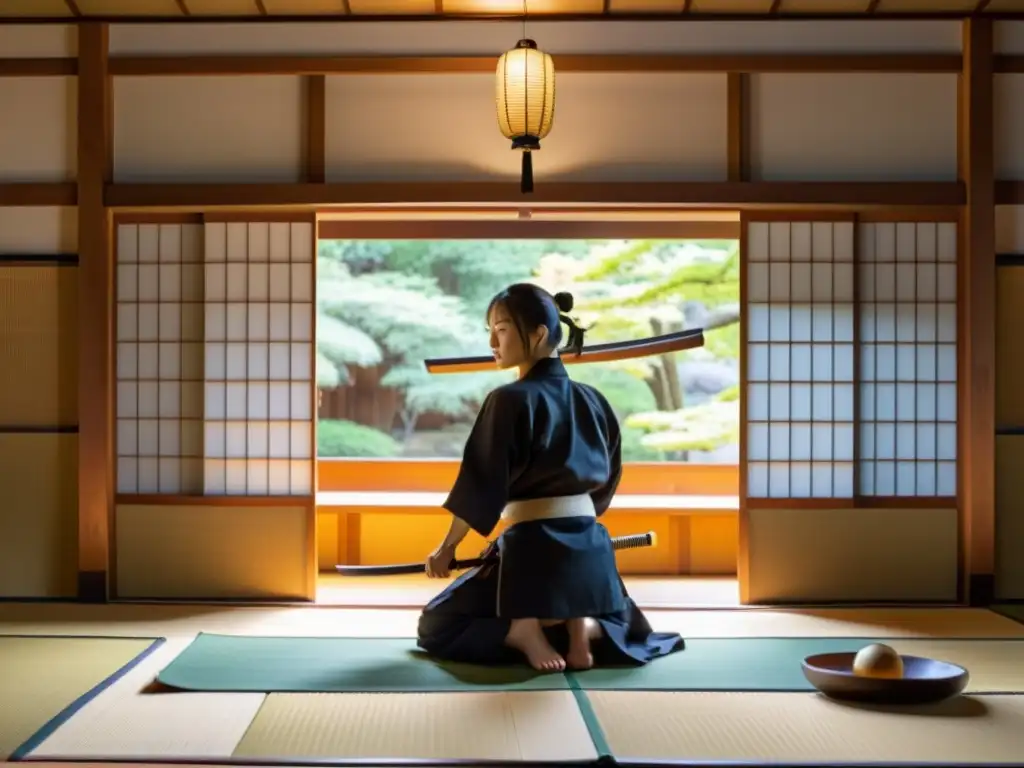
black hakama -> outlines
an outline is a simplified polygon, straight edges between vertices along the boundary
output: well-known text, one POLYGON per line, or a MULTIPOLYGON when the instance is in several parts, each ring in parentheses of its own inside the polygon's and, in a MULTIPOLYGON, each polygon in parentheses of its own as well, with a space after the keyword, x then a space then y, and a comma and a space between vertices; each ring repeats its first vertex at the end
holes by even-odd
MULTIPOLYGON (((500 558, 462 574, 426 605, 418 623, 418 646, 439 659, 484 664, 508 664, 522 661, 521 653, 503 644, 513 618, 552 620, 591 617, 602 626, 602 638, 592 645, 595 665, 639 665, 685 647, 683 639, 676 633, 656 633, 628 594, 618 572, 609 534, 598 519, 607 509, 621 477, 621 439, 617 419, 604 397, 591 387, 570 380, 560 359, 540 360, 523 379, 495 389, 485 401, 467 441, 460 472, 444 507, 484 537, 490 536, 509 502, 589 494, 597 516, 565 517, 518 522, 506 529, 494 544, 500 558)), ((563 623, 544 629, 550 643, 561 654, 568 653, 568 633, 563 623)))

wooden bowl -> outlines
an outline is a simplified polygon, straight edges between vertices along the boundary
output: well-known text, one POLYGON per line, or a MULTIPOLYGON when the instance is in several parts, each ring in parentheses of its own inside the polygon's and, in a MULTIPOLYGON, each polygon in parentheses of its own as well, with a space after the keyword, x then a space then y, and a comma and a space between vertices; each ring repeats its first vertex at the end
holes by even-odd
POLYGON ((832 699, 879 704, 920 704, 937 702, 960 694, 968 684, 969 674, 967 670, 955 664, 923 657, 901 655, 905 672, 901 679, 888 679, 856 676, 852 670, 856 652, 843 652, 811 655, 802 661, 803 676, 819 691, 832 699))

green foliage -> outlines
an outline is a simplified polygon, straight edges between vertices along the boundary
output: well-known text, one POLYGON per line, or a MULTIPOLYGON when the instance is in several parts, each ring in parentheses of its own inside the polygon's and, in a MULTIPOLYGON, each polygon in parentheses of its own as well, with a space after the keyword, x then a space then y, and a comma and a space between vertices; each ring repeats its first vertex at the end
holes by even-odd
MULTIPOLYGON (((573 315, 589 327, 588 343, 638 338, 683 329, 695 310, 705 328, 705 347, 653 358, 571 368, 573 378, 594 385, 607 397, 623 424, 624 460, 685 459, 687 450, 711 450, 738 439, 738 388, 730 387, 712 402, 690 407, 684 403, 679 368, 687 360, 735 360, 739 353, 739 247, 735 241, 458 241, 322 241, 318 267, 318 382, 325 387, 350 382, 350 366, 380 367, 382 385, 402 393, 401 417, 407 441, 414 432, 418 417, 427 412, 446 414, 467 428, 486 393, 511 375, 502 372, 438 376, 425 373, 424 358, 488 355, 484 313, 492 295, 513 282, 534 281, 552 291, 571 290, 577 299, 573 315)), ((400 441, 386 447, 372 441, 383 434, 370 429, 375 437, 361 436, 374 451, 402 451, 400 441)), ((346 451, 370 450, 347 445, 346 451)))
POLYGON ((569 260, 552 255, 542 261, 539 270, 542 284, 572 283, 577 299, 575 311, 582 323, 593 325, 588 338, 601 342, 685 330, 687 305, 699 304, 710 314, 705 325, 705 345, 701 348, 655 358, 619 362, 607 365, 647 384, 655 400, 652 408, 627 413, 626 426, 641 433, 641 445, 665 458, 679 458, 692 450, 710 451, 738 439, 738 410, 706 406, 686 407, 678 379, 678 364, 687 360, 737 359, 739 352, 739 245, 733 241, 677 241, 646 240, 605 244, 592 249, 583 259, 569 260))
POLYGON ((402 445, 389 435, 376 429, 346 420, 320 420, 318 424, 317 442, 319 456, 329 458, 388 458, 398 456, 401 452, 402 445))
POLYGON ((572 369, 571 374, 574 380, 593 386, 603 394, 615 410, 617 417, 621 420, 632 414, 651 410, 656 407, 656 401, 652 393, 642 380, 624 370, 592 365, 581 365, 572 369))

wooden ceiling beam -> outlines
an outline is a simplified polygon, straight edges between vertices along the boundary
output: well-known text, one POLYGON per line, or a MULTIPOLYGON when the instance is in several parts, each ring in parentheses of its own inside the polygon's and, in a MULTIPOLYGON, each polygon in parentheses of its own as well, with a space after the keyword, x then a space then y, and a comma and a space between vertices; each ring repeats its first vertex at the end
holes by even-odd
MULTIPOLYGON (((677 22, 706 21, 713 22, 774 21, 828 21, 863 20, 874 5, 874 0, 861 11, 814 12, 795 15, 786 13, 752 12, 723 13, 695 11, 684 1, 683 12, 627 12, 604 15, 599 11, 587 13, 580 12, 543 14, 542 19, 545 23, 572 23, 602 21, 610 23, 625 22, 677 22)), ((191 15, 183 21, 200 24, 226 20, 236 24, 255 23, 381 23, 439 21, 453 22, 480 21, 503 22, 523 19, 521 14, 490 13, 398 14, 348 14, 340 8, 336 13, 297 15, 263 15, 255 11, 249 15, 191 15)), ((23 24, 69 24, 87 20, 113 24, 143 24, 183 23, 182 15, 166 16, 106 13, 102 14, 84 14, 71 20, 66 16, 19 16, 15 18, 0 15, 0 21, 23 24)), ((958 21, 977 14, 976 9, 941 11, 900 11, 883 14, 887 21, 958 21)), ((1024 11, 996 11, 984 13, 986 17, 998 21, 1024 21, 1024 11)))
MULTIPOLYGON (((799 55, 711 55, 707 56, 639 55, 556 55, 556 65, 561 72, 720 72, 740 74, 769 72, 796 73, 807 72, 940 73, 959 74, 963 65, 959 55, 911 55, 897 54, 838 56, 799 55)), ((114 76, 217 75, 320 75, 414 73, 492 73, 497 57, 260 57, 238 56, 234 57, 111 57, 111 71, 114 76)), ((0 58, 0 77, 74 76, 79 72, 77 59, 69 57, 33 58, 0 58)), ((994 56, 994 72, 998 74, 1024 74, 1024 54, 994 56)))
MULTIPOLYGON (((842 72, 961 73, 962 58, 961 54, 812 54, 802 55, 780 54, 555 54, 555 62, 559 72, 686 72, 803 73, 842 72)), ((122 56, 111 58, 111 72, 117 76, 220 75, 278 75, 428 73, 492 73, 498 56, 341 56, 327 57, 305 56, 122 56)))
POLYGON ((107 207, 127 209, 159 208, 186 209, 281 206, 319 208, 348 205, 501 204, 621 205, 665 205, 739 208, 765 206, 824 207, 919 206, 961 206, 967 198, 962 182, 655 182, 631 183, 546 182, 541 180, 533 194, 522 195, 517 182, 389 182, 302 184, 164 184, 113 183, 106 187, 104 200, 107 207))

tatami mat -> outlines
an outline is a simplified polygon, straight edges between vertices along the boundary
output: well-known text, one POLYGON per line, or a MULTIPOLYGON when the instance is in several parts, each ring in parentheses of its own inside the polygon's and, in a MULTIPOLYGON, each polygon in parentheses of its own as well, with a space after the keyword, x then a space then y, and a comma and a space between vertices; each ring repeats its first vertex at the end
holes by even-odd
MULTIPOLYGON (((640 668, 607 667, 594 669, 573 675, 578 686, 587 690, 739 691, 814 691, 801 670, 801 660, 815 653, 853 652, 878 639, 820 638, 690 638, 687 649, 640 668)), ((950 662, 966 668, 971 675, 966 691, 976 693, 1024 693, 1024 639, 970 640, 946 639, 915 640, 898 638, 880 638, 901 654, 927 657, 950 662)))
POLYGON ((962 765, 983 764, 1020 764, 1024 759, 1024 696, 962 697, 928 707, 882 709, 840 704, 817 694, 618 692, 587 693, 611 753, 619 760, 657 760, 790 763, 805 763, 819 766, 903 762, 962 765))
POLYGON ((203 693, 148 693, 147 689, 160 671, 189 643, 188 639, 175 637, 84 707, 76 716, 64 724, 29 755, 30 759, 165 759, 182 758, 216 760, 229 758, 257 713, 265 697, 261 694, 203 693))
POLYGON ((71 716, 84 697, 91 694, 161 640, 153 638, 28 637, 0 636, 0 758, 10 757, 31 738, 41 736, 41 730, 55 723, 55 718, 71 716))
POLYGON ((598 756, 572 692, 564 691, 537 692, 429 694, 270 694, 233 756, 239 760, 311 760, 328 758, 468 760, 519 760, 530 763, 554 761, 587 761, 598 756))
MULTIPOLYGON (((1024 693, 1024 642, 1009 640, 963 641, 953 640, 917 640, 895 639, 888 644, 901 654, 937 659, 959 665, 968 670, 970 677, 966 693, 1024 693)), ((1020 752, 1024 763, 1024 747, 1020 752)))

